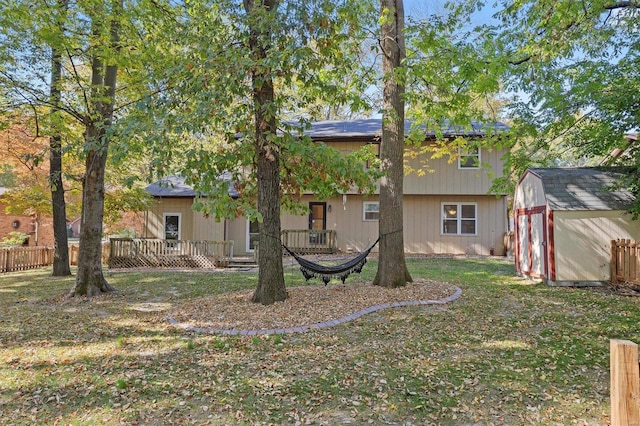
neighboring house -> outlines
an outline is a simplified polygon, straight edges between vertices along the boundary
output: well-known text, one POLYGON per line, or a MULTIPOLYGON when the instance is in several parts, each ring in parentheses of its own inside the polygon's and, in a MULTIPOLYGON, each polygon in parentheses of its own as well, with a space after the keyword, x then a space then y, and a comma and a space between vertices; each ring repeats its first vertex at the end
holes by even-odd
POLYGON ((19 232, 28 235, 24 245, 31 246, 53 246, 53 229, 52 218, 48 216, 41 216, 37 222, 35 216, 6 214, 6 204, 2 202, 2 195, 7 192, 7 188, 0 186, 0 240, 9 237, 10 232, 19 232))
POLYGON ((515 260, 517 272, 526 277, 540 279, 552 285, 592 285, 610 281, 610 241, 616 239, 640 239, 640 222, 632 220, 631 215, 625 213, 635 198, 629 191, 610 189, 621 173, 611 168, 537 168, 526 170, 516 186, 514 202, 515 238, 515 260))
MULTIPOLYGON (((431 159, 427 153, 407 160, 409 166, 419 170, 427 163, 431 172, 419 177, 415 172, 405 176, 403 205, 405 249, 407 253, 460 254, 483 255, 505 255, 504 236, 508 229, 506 194, 497 196, 488 194, 491 184, 490 172, 500 177, 503 167, 502 157, 504 151, 482 148, 461 152, 458 160, 450 162, 448 158, 431 159), (479 164, 490 166, 490 171, 479 164)), ((176 177, 170 177, 172 185, 157 183, 146 188, 157 201, 147 213, 145 236, 159 238, 175 238, 185 240, 234 240, 234 254, 252 253, 257 236, 257 225, 242 218, 218 222, 190 209, 196 193, 176 177)), ((379 195, 359 195, 357 189, 326 200, 319 200, 311 192, 303 195, 301 202, 309 207, 310 214, 302 217, 283 212, 282 230, 334 230, 337 241, 337 248, 343 251, 363 251, 378 238, 379 195)), ((349 152, 368 144, 379 144, 381 129, 381 119, 350 121, 329 121, 314 123, 306 132, 314 141, 325 143, 342 152, 349 152)), ((484 133, 479 125, 469 133, 453 127, 443 130, 444 136, 452 138, 460 136, 480 138, 484 133)), ((427 134, 425 143, 435 140, 434 134, 427 134)), ((500 132, 508 129, 505 125, 499 124, 495 126, 500 132)))
POLYGON ((602 166, 609 164, 614 160, 620 164, 619 160, 627 160, 631 157, 629 152, 633 146, 637 144, 638 138, 638 133, 627 133, 624 137, 627 145, 622 148, 617 148, 611 151, 599 164, 602 166))

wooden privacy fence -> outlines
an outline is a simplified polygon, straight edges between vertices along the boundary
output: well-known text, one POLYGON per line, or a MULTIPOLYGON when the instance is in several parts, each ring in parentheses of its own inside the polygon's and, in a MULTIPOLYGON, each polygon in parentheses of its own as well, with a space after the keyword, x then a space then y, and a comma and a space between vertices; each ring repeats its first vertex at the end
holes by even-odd
POLYGON ((302 254, 327 253, 335 253, 337 250, 336 230, 281 230, 281 237, 282 243, 294 252, 302 254))
POLYGON ((611 270, 611 284, 629 284, 640 285, 640 242, 626 239, 611 240, 611 256, 610 260, 611 270))
POLYGON ((8 247, 6 248, 0 248, 0 272, 8 272, 32 269, 48 266, 53 263, 54 249, 50 247, 8 247))
POLYGON ((112 238, 108 263, 109 268, 213 268, 226 265, 233 256, 233 241, 205 241, 171 240, 136 238, 112 238))

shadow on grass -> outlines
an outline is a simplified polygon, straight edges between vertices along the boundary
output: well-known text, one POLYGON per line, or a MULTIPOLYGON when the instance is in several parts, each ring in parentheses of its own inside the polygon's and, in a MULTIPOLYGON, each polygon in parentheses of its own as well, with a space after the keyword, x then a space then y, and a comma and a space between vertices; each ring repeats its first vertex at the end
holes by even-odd
MULTIPOLYGON (((73 282, 73 278, 53 280, 45 272, 0 277, 0 417, 17 424, 37 423, 152 424, 191 423, 236 424, 301 423, 332 424, 349 423, 398 424, 607 424, 608 344, 609 337, 637 339, 640 311, 637 299, 618 297, 582 289, 554 288, 516 278, 511 261, 492 258, 408 259, 412 276, 454 283, 463 288, 464 296, 454 304, 435 308, 410 308, 378 312, 334 328, 291 336, 236 337, 200 335, 170 328, 165 320, 166 310, 178 307, 183 301, 231 291, 253 289, 257 282, 257 274, 149 273, 110 274, 107 279, 121 292, 86 302, 55 303, 73 282)), ((287 286, 306 285, 297 268, 285 268, 287 286)), ((376 264, 369 261, 362 275, 348 278, 352 282, 373 280, 376 264)))

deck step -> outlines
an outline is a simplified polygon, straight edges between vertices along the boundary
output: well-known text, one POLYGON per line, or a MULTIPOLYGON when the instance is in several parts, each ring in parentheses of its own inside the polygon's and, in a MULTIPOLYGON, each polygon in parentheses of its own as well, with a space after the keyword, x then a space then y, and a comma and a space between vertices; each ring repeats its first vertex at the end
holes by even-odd
POLYGON ((254 268, 258 266, 253 257, 235 257, 231 259, 230 258, 227 268, 237 269, 244 268, 254 268))

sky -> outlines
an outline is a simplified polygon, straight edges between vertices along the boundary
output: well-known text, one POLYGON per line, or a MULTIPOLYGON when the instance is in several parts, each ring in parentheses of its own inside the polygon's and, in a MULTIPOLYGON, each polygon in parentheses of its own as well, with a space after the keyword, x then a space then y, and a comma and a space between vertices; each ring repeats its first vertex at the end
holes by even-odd
MULTIPOLYGON (((444 9, 445 0, 404 0, 405 15, 408 17, 423 18, 435 13, 436 14, 442 13, 444 9)), ((482 10, 474 15, 471 22, 472 26, 491 23, 492 19, 492 16, 497 10, 490 1, 482 10)))

